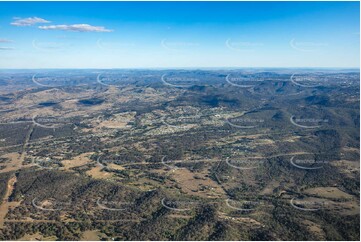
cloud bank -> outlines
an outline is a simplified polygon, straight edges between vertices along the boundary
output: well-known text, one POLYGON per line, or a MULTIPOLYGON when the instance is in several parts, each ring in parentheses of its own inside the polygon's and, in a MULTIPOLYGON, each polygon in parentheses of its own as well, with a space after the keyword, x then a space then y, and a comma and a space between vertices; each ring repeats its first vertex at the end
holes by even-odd
POLYGON ((0 43, 12 43, 13 41, 12 40, 0 38, 0 43))
POLYGON ((94 26, 87 24, 75 24, 73 25, 54 25, 44 26, 40 26, 37 28, 44 30, 59 30, 77 32, 112 32, 113 30, 106 29, 105 27, 99 26, 94 26))
POLYGON ((16 26, 22 26, 20 27, 26 26, 30 26, 41 23, 50 23, 50 21, 41 18, 35 17, 30 17, 28 18, 14 18, 15 21, 11 23, 11 25, 16 26))
POLYGON ((10 47, 0 47, 0 50, 13 50, 16 48, 10 47))

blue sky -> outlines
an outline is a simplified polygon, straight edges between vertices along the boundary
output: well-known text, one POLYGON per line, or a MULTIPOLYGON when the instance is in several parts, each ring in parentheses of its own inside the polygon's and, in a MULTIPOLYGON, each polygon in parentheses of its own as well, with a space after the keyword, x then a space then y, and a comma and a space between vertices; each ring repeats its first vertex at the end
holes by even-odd
POLYGON ((359 9, 359 2, 0 2, 0 68, 165 68, 238 67, 359 67, 360 16, 359 9))

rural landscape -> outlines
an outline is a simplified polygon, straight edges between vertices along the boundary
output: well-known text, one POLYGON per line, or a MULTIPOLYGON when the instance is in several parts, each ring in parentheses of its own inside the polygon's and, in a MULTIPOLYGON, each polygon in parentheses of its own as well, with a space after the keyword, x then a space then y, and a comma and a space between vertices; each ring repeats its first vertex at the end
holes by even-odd
POLYGON ((0 241, 360 241, 360 1, 0 1, 0 241))
POLYGON ((1 71, 0 88, 0 197, 0 240, 358 240, 360 208, 359 91, 359 70, 311 70, 271 69, 267 70, 235 69, 226 70, 63 70, 1 71))

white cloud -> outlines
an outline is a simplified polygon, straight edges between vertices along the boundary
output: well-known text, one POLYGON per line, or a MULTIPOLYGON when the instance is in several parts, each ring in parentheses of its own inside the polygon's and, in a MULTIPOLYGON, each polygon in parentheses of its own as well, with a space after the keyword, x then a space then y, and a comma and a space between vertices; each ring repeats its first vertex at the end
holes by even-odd
POLYGON ((11 43, 14 41, 11 40, 0 38, 0 43, 11 43))
POLYGON ((14 18, 15 21, 11 23, 11 25, 18 26, 30 26, 41 23, 50 23, 50 21, 41 18, 35 17, 31 17, 27 18, 14 18))
POLYGON ((0 51, 3 50, 13 50, 16 48, 10 47, 0 47, 0 51))
POLYGON ((39 26, 39 29, 48 30, 60 30, 76 32, 112 32, 113 30, 106 29, 105 27, 99 26, 92 26, 88 24, 75 24, 73 25, 55 25, 43 26, 39 26))

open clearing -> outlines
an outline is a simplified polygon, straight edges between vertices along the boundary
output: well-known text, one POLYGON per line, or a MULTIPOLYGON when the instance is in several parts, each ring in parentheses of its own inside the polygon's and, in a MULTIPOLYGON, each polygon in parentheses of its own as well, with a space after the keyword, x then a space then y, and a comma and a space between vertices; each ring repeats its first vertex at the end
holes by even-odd
POLYGON ((204 197, 221 197, 225 195, 224 190, 214 181, 207 177, 202 173, 194 173, 186 169, 178 169, 173 171, 172 176, 180 186, 183 192, 188 193, 186 194, 204 197))
POLYGON ((91 162, 92 162, 89 157, 94 153, 92 152, 87 152, 89 153, 84 153, 78 156, 77 156, 70 160, 63 160, 62 163, 64 165, 64 169, 67 170, 76 167, 82 166, 87 164, 91 162))
POLYGON ((332 198, 347 199, 351 199, 352 197, 352 195, 346 193, 340 190, 336 187, 318 187, 316 188, 310 188, 304 191, 304 193, 311 195, 318 196, 326 198, 332 198))

